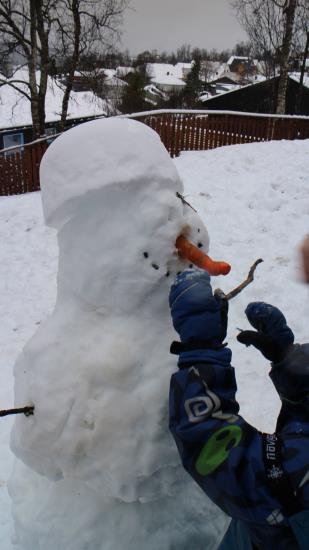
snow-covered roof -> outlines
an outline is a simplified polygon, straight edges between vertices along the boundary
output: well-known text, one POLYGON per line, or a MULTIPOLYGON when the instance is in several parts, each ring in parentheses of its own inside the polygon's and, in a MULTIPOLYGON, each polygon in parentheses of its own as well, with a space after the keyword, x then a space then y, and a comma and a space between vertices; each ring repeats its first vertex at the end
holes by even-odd
POLYGON ((147 72, 150 77, 152 82, 156 84, 165 84, 177 86, 177 85, 182 86, 184 85, 183 74, 183 69, 181 64, 174 65, 170 64, 154 63, 147 63, 147 72))
POLYGON ((218 83, 218 87, 222 89, 222 91, 232 91, 240 89, 242 86, 238 84, 221 83, 223 84, 218 83))
POLYGON ((97 77, 99 75, 104 75, 106 71, 107 70, 102 68, 98 68, 93 70, 87 71, 83 71, 75 70, 74 73, 74 77, 78 77, 89 78, 97 77))
POLYGON ((203 92, 203 93, 199 95, 198 99, 202 102, 210 98, 211 96, 212 95, 208 92, 203 92))
POLYGON ((116 69, 104 69, 103 72, 107 77, 112 77, 116 75, 116 69))
POLYGON ((174 66, 178 69, 179 68, 182 72, 185 68, 185 70, 191 70, 194 63, 192 60, 190 63, 179 62, 174 66))
MULTIPOLYGON (((0 87, 0 129, 32 125, 30 102, 27 98, 7 84, 0 87)), ((108 106, 106 101, 96 96, 91 91, 83 92, 75 92, 71 91, 67 119, 73 119, 97 116, 105 116, 108 106)), ((49 77, 46 98, 46 122, 55 122, 60 121, 62 101, 64 92, 64 88, 62 84, 49 77)), ((14 74, 14 79, 21 79, 25 80, 28 76, 27 70, 21 70, 14 74)), ((18 86, 28 92, 29 91, 26 85, 18 84, 18 86)))
POLYGON ((149 84, 144 87, 144 90, 150 94, 154 96, 159 97, 164 99, 168 99, 168 96, 154 85, 155 84, 149 84))
POLYGON ((104 84, 104 85, 116 87, 123 87, 129 85, 123 80, 122 80, 116 76, 106 76, 106 77, 103 82, 104 84))
POLYGON ((254 65, 256 65, 258 63, 257 60, 255 60, 249 57, 245 56, 231 56, 227 62, 227 64, 228 66, 232 64, 235 61, 243 61, 247 62, 249 61, 254 65))
POLYGON ((235 84, 237 84, 238 80, 237 78, 236 80, 234 73, 224 71, 224 72, 219 75, 221 76, 216 75, 214 78, 210 77, 208 80, 209 83, 219 83, 225 80, 226 83, 235 84))
POLYGON ((225 84, 218 84, 219 88, 216 88, 216 93, 215 95, 204 93, 199 96, 199 101, 203 103, 215 98, 216 98, 220 95, 221 95, 232 92, 244 87, 236 84, 235 85, 225 84))
POLYGON ((256 74, 254 77, 253 83, 263 82, 264 81, 268 79, 264 76, 265 75, 260 74, 256 74))
POLYGON ((116 69, 116 76, 121 78, 126 76, 130 73, 134 73, 135 71, 135 69, 134 68, 129 66, 130 67, 122 66, 118 66, 116 69))

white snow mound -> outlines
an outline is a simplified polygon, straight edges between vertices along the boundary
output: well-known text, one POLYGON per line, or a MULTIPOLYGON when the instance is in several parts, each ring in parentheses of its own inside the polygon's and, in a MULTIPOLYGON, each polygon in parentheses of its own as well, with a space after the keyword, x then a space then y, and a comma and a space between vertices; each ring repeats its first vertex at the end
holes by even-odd
POLYGON ((178 257, 174 246, 177 236, 184 232, 196 244, 208 251, 208 234, 199 216, 176 195, 182 191, 182 184, 173 163, 156 134, 141 123, 122 119, 108 119, 85 124, 66 133, 47 150, 42 167, 43 201, 47 220, 58 227, 59 258, 57 302, 53 313, 27 345, 15 366, 15 403, 34 403, 34 417, 17 417, 12 434, 12 448, 24 464, 17 467, 11 489, 14 505, 16 531, 21 547, 27 550, 82 549, 101 550, 174 550, 214 548, 226 523, 216 508, 184 472, 168 428, 167 402, 170 376, 175 369, 175 357, 169 355, 170 342, 176 338, 171 325, 168 304, 168 292, 175 273, 189 264, 178 257))

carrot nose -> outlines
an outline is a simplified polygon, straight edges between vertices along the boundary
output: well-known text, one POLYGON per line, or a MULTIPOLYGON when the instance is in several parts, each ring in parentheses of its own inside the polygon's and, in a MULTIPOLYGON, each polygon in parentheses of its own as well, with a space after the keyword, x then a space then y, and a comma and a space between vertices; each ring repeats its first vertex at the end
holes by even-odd
POLYGON ((187 239, 181 235, 176 239, 176 247, 178 251, 179 256, 190 261, 196 266, 206 270, 210 275, 226 275, 231 271, 231 267, 228 263, 221 261, 215 261, 211 259, 208 255, 204 253, 197 247, 187 239))

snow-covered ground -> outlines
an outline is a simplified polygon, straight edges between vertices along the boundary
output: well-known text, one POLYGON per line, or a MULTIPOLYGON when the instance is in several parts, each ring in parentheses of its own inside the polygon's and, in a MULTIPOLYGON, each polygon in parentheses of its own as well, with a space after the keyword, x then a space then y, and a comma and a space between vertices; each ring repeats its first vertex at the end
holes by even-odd
MULTIPOLYGON (((233 363, 236 368, 239 387, 238 397, 242 413, 248 421, 265 431, 273 431, 279 406, 279 401, 267 376, 267 366, 255 350, 243 348, 236 341, 237 327, 245 328, 247 325, 243 311, 250 300, 263 300, 275 304, 283 310, 296 335, 296 341, 309 341, 307 318, 309 290, 301 281, 298 263, 298 245, 309 229, 309 141, 284 141, 225 147, 211 151, 183 153, 175 162, 185 185, 186 198, 198 211, 210 233, 210 253, 213 258, 227 261, 232 264, 232 272, 227 278, 220 277, 213 280, 214 285, 228 291, 246 277, 249 267, 260 256, 265 262, 258 267, 254 283, 230 304, 228 341, 233 351, 233 363)), ((40 192, 22 196, 0 198, 0 307, 1 319, 0 342, 0 409, 10 408, 13 404, 13 365, 23 346, 52 309, 56 295, 57 244, 55 232, 43 224, 40 192)), ((12 550, 10 539, 12 531, 7 483, 12 469, 13 457, 9 449, 9 437, 12 421, 10 417, 1 419, 0 434, 0 525, 1 533, 0 550, 12 550)))

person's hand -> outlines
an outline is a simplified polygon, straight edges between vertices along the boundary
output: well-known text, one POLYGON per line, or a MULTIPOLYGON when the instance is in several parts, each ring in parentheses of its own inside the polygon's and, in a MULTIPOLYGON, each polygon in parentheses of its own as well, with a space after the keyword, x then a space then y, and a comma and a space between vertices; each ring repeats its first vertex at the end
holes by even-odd
POLYGON ((286 357, 292 346, 294 341, 294 335, 292 331, 287 325, 285 317, 279 309, 269 304, 262 302, 252 302, 247 307, 245 313, 250 323, 257 331, 246 330, 241 332, 236 338, 239 342, 248 346, 252 345, 258 349, 270 362, 277 363, 281 361, 286 357))
POLYGON ((309 283, 309 234, 304 240, 302 244, 300 249, 302 261, 304 277, 306 283, 309 283))
POLYGON ((216 349, 222 347, 222 343, 226 336, 227 324, 228 303, 225 299, 218 296, 214 296, 212 290, 210 283, 210 275, 205 271, 196 269, 194 270, 187 270, 178 275, 171 289, 169 299, 173 323, 175 330, 179 333, 182 343, 189 344, 191 348, 200 346, 205 348, 216 349))

